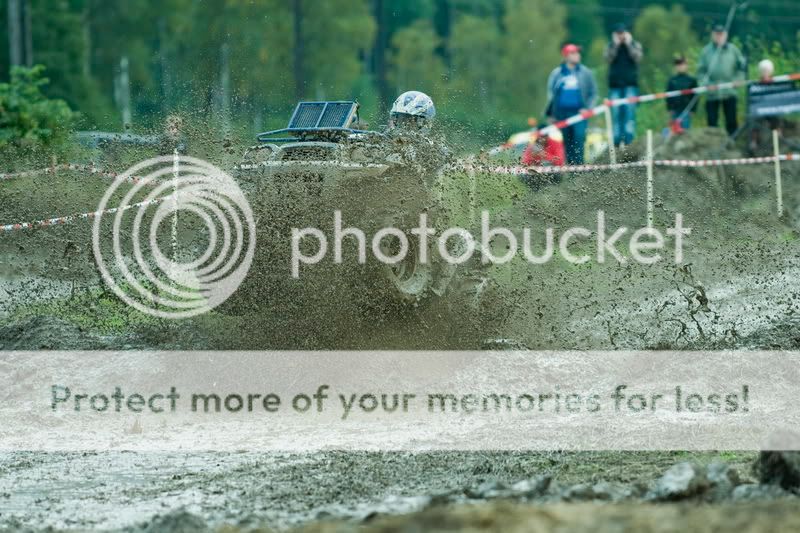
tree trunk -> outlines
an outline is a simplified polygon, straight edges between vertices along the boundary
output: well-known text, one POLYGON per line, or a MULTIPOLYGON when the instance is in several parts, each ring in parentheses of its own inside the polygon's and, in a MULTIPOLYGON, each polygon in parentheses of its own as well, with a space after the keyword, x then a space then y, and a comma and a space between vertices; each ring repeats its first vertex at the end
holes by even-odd
POLYGON ((31 67, 33 66, 33 47, 32 24, 32 8, 28 0, 21 0, 23 29, 24 53, 25 58, 24 62, 26 66, 31 67))
POLYGON ((386 50, 388 46, 388 32, 384 0, 374 0, 374 14, 377 25, 373 50, 373 69, 378 97, 378 112, 384 115, 387 113, 391 100, 387 79, 386 58, 386 50))
POLYGON ((165 17, 161 16, 158 21, 158 42, 160 75, 160 85, 162 96, 162 112, 167 113, 171 111, 173 106, 172 89, 172 83, 171 74, 169 70, 169 66, 167 46, 167 23, 165 17))
POLYGON ((24 60, 23 32, 22 15, 22 9, 21 0, 7 0, 7 12, 9 35, 9 57, 11 66, 24 65, 24 60))
POLYGON ((91 31, 91 16, 90 3, 86 1, 82 15, 82 27, 83 43, 84 47, 82 61, 82 69, 84 76, 88 78, 91 77, 92 50, 91 31))
POLYGON ((305 94, 306 84, 304 67, 305 53, 305 47, 303 31, 303 5, 302 0, 293 0, 293 6, 294 24, 293 28, 294 36, 294 47, 293 51, 294 67, 295 96, 298 101, 302 100, 305 94))
POLYGON ((127 56, 123 56, 120 61, 119 92, 119 102, 124 130, 129 130, 132 126, 131 96, 130 91, 129 61, 127 56))
POLYGON ((220 83, 220 111, 222 120, 223 130, 226 135, 230 133, 231 129, 231 91, 230 68, 230 45, 226 42, 221 45, 220 83))

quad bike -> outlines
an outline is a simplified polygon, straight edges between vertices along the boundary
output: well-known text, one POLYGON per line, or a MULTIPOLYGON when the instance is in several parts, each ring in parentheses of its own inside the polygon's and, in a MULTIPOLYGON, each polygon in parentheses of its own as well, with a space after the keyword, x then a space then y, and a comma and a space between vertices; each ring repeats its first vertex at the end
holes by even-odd
MULTIPOLYGON (((308 290, 337 297, 331 290, 337 287, 367 306, 416 306, 433 298, 444 295, 454 276, 456 267, 442 260, 434 237, 427 244, 427 262, 420 261, 420 239, 409 231, 417 226, 421 212, 426 215, 429 227, 444 228, 448 223, 448 214, 442 206, 442 171, 448 162, 449 153, 420 132, 378 132, 359 129, 358 103, 345 101, 329 102, 302 102, 297 105, 287 128, 258 134, 259 144, 246 151, 237 175, 250 199, 257 223, 257 251, 248 277, 236 294, 251 301, 249 307, 254 307, 280 293, 290 298, 293 290, 299 289, 298 281, 308 290), (319 228, 328 238, 328 254, 318 265, 302 265, 300 280, 290 279, 291 228, 319 228), (409 248, 404 260, 391 265, 378 262, 371 249, 374 232, 385 227, 399 228, 407 236, 409 248), (359 228, 366 236, 366 262, 358 261, 358 241, 351 236, 342 239, 342 262, 334 263, 333 223, 335 210, 341 212, 343 228, 359 228)), ((387 255, 394 255, 400 245, 399 239, 389 236, 380 240, 380 249, 387 255)), ((451 253, 457 255, 459 243, 450 241, 451 253)), ((303 244, 313 247, 320 245, 312 240, 303 244)))

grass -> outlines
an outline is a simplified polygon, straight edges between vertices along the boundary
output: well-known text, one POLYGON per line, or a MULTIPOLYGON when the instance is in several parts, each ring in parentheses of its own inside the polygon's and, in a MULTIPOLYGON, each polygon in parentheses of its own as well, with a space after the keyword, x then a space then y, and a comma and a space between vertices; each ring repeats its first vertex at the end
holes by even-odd
POLYGON ((83 329, 105 335, 126 333, 139 326, 153 325, 157 322, 156 318, 141 312, 128 305, 111 292, 100 289, 90 289, 75 293, 71 297, 32 302, 18 307, 9 317, 11 321, 22 320, 38 316, 56 316, 83 329))

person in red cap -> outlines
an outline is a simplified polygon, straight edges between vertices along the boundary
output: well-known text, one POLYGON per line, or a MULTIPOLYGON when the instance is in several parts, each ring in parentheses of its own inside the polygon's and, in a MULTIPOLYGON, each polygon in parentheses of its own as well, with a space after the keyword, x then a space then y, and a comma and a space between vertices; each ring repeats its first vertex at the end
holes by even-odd
MULTIPOLYGON (((594 107, 597 96, 597 85, 592 71, 581 64, 581 48, 574 44, 565 44, 562 50, 562 56, 564 60, 561 65, 555 68, 549 76, 547 87, 548 100, 545 113, 548 118, 554 121, 562 120, 594 107)), ((583 165, 587 123, 582 121, 563 129, 566 158, 568 165, 583 165)))

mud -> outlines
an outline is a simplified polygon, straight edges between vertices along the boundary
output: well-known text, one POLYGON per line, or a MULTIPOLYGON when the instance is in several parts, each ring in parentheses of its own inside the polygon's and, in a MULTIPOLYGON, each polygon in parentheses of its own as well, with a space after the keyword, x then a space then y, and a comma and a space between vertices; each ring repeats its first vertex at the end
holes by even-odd
MULTIPOLYGON (((496 499, 486 483, 501 488, 540 475, 553 476, 552 486, 535 497, 541 502, 563 499, 572 491, 571 484, 592 479, 618 483, 632 491, 632 497, 644 495, 643 487, 666 466, 676 460, 674 454, 567 454, 443 453, 421 454, 375 453, 321 453, 305 455, 221 454, 148 454, 111 452, 99 454, 11 454, 4 457, 0 493, 4 495, 3 524, 18 522, 27 526, 119 529, 149 521, 151 516, 186 510, 214 526, 224 523, 262 525, 281 529, 312 520, 331 517, 361 520, 375 513, 403 513, 427 507, 433 497, 440 503, 496 499), (80 470, 82 482, 75 482, 75 473, 80 470)), ((745 454, 740 462, 753 458, 745 454)))
MULTIPOLYGON (((684 264, 651 266, 610 264, 576 267, 560 262, 535 267, 516 261, 504 266, 469 266, 461 279, 475 277, 483 289, 477 306, 470 288, 430 302, 377 312, 357 301, 358 278, 315 284, 313 290, 264 278, 268 297, 251 313, 217 313, 180 322, 153 320, 131 312, 102 287, 90 257, 90 228, 85 223, 0 235, 0 349, 465 349, 506 346, 540 349, 605 349, 800 348, 800 166, 784 166, 784 197, 789 213, 782 221, 775 216, 771 166, 712 169, 660 169, 656 171, 656 225, 665 225, 679 211, 693 230, 684 264)), ((598 531, 620 530, 797 530, 796 487, 752 470, 757 453, 432 453, 424 454, 320 452, 300 455, 274 454, 17 453, 0 454, 0 529, 102 529, 137 531, 190 531, 227 526, 236 529, 304 527, 317 519, 332 523, 307 526, 311 531, 460 529, 598 531), (715 459, 738 472, 721 496, 709 480, 715 459), (686 462, 700 466, 675 472, 672 481, 689 480, 684 492, 658 483, 672 466, 686 462), (642 504, 663 499, 680 503, 642 504)), ((598 209, 606 211, 610 225, 640 227, 646 218, 644 169, 565 176, 561 183, 533 191, 517 180, 476 173, 476 205, 469 206, 469 175, 453 174, 443 188, 453 209, 452 221, 474 229, 468 208, 489 208, 494 223, 514 229, 590 225, 598 209)), ((66 172, 62 175, 0 186, 0 223, 93 210, 106 182, 66 172)), ((736 147, 723 148, 715 132, 695 129, 685 137, 657 146, 657 158, 740 157, 736 147)), ((202 145, 214 161, 231 166, 239 147, 202 145)), ((639 158, 642 146, 636 143, 623 157, 639 158)), ((785 474, 781 461, 766 461, 785 474)), ((113 158, 106 164, 125 166, 113 158)))
MULTIPOLYGON (((110 452, 75 454, 47 454, 17 453, 3 456, 0 495, 4 500, 1 524, 10 527, 52 527, 58 529, 123 529, 127 531, 178 531, 231 526, 247 530, 257 526, 282 530, 314 521, 339 520, 347 528, 374 522, 400 523, 378 517, 422 511, 402 520, 410 526, 433 514, 455 520, 469 509, 504 507, 516 501, 519 514, 546 512, 565 503, 617 503, 611 508, 595 507, 587 514, 602 522, 606 513, 616 509, 628 519, 644 514, 637 502, 666 500, 686 504, 708 502, 729 505, 734 502, 776 501, 768 507, 776 511, 797 506, 798 495, 775 485, 759 485, 750 468, 756 454, 737 454, 726 463, 711 460, 714 454, 635 453, 431 453, 421 454, 328 452, 302 455, 242 453, 236 454, 149 454, 110 452), (710 464, 708 471, 700 465, 693 489, 681 492, 669 478, 676 466, 695 464, 686 462, 669 467, 679 460, 710 464)), ((715 514, 720 507, 689 508, 685 511, 715 514)), ((660 507, 646 507, 654 513, 672 513, 670 503, 660 507)))

